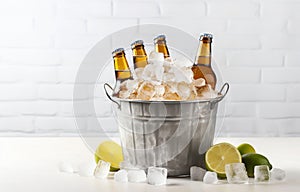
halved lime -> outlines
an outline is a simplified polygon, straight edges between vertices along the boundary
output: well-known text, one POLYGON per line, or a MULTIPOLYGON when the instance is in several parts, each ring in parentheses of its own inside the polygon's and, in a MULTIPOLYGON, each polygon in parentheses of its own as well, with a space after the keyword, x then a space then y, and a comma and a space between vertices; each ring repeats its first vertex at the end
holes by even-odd
POLYGON ((241 163, 242 159, 240 154, 236 147, 228 143, 221 143, 214 145, 206 152, 205 156, 206 168, 210 171, 216 172, 217 173, 219 177, 224 178, 226 177, 225 170, 225 166, 226 164, 235 163, 241 163))

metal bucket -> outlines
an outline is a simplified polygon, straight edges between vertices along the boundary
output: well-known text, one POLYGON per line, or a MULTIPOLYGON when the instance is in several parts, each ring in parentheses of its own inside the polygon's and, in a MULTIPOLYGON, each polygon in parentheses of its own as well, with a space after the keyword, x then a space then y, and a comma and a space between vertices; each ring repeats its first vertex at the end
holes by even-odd
POLYGON ((229 84, 225 83, 221 89, 217 98, 206 100, 180 101, 147 101, 113 98, 107 91, 107 87, 113 89, 108 83, 104 85, 107 96, 110 100, 117 104, 115 110, 117 117, 121 141, 124 160, 134 166, 145 170, 149 167, 154 166, 164 167, 168 169, 168 176, 175 176, 188 175, 191 166, 199 166, 205 168, 204 155, 213 142, 215 131, 216 117, 218 104, 226 95, 229 89, 229 84))

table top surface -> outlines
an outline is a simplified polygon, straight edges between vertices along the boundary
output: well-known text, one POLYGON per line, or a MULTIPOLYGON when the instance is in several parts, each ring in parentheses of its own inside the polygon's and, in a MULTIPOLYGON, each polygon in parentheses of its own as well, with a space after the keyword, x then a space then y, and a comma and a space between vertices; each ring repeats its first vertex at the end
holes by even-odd
POLYGON ((64 161, 74 163, 89 161, 93 161, 93 154, 84 143, 80 137, 29 137, 25 138, 19 137, 0 137, 0 191, 13 192, 17 191, 46 192, 51 191, 60 192, 66 192, 70 191, 74 192, 81 191, 89 192, 110 191, 150 191, 154 190, 159 191, 170 191, 174 192, 181 191, 208 191, 212 192, 217 191, 228 192, 237 191, 241 192, 266 191, 278 192, 287 191, 299 191, 300 185, 300 157, 299 153, 300 139, 296 137, 292 138, 216 138, 215 143, 224 141, 229 142, 235 145, 246 142, 253 144, 258 151, 269 158, 274 167, 283 169, 287 172, 287 177, 285 181, 276 183, 264 184, 205 184, 199 181, 192 181, 188 178, 168 178, 167 185, 161 186, 153 186, 146 183, 117 183, 111 178, 102 180, 91 177, 82 177, 76 174, 71 174, 59 172, 58 167, 59 162, 64 161))

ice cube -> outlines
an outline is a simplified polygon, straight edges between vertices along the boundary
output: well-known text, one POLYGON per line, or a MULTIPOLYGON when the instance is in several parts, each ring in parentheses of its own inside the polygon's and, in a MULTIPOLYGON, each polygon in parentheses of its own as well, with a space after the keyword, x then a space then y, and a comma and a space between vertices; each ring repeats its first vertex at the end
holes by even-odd
POLYGON ((173 82, 176 83, 174 82, 176 78, 174 73, 163 73, 162 81, 163 80, 165 82, 173 82))
POLYGON ((74 171, 74 170, 71 164, 66 162, 60 162, 58 166, 59 166, 59 171, 62 172, 69 173, 73 173, 74 171))
POLYGON ((136 68, 134 71, 133 75, 134 79, 140 80, 141 78, 142 80, 142 76, 144 69, 145 68, 136 68))
POLYGON ((193 165, 190 169, 190 174, 191 180, 196 181, 203 181, 203 178, 206 172, 206 170, 200 167, 194 166, 193 165))
POLYGON ((214 184, 218 182, 217 173, 213 172, 207 171, 204 176, 203 178, 203 182, 207 184, 214 184))
POLYGON ((148 62, 151 63, 163 63, 164 61, 164 54, 159 52, 153 51, 151 51, 148 58, 148 62))
POLYGON ((78 167, 78 174, 81 176, 85 177, 89 177, 93 176, 94 172, 94 170, 96 166, 94 162, 85 162, 81 163, 78 167))
POLYGON ((155 92, 157 97, 162 97, 164 95, 165 91, 165 86, 163 85, 158 85, 156 86, 155 87, 155 92))
POLYGON ((185 82, 181 82, 177 84, 177 94, 184 100, 188 99, 190 97, 192 89, 191 88, 189 84, 185 82))
POLYGON ((127 90, 123 90, 125 91, 121 90, 119 93, 119 97, 125 99, 125 98, 129 98, 131 94, 131 92, 127 90))
POLYGON ((152 60, 150 63, 152 64, 150 64, 145 66, 142 72, 140 71, 136 71, 139 73, 135 75, 137 75, 142 79, 148 81, 158 81, 158 82, 162 81, 163 77, 164 70, 163 61, 152 60))
POLYGON ((167 170, 166 168, 156 167, 149 167, 148 170, 148 176, 147 174, 148 183, 152 185, 164 185, 166 184, 167 176, 167 170))
POLYGON ((255 166, 254 169, 254 181, 257 182, 268 182, 270 178, 269 166, 267 165, 258 165, 260 166, 255 166))
POLYGON ((146 65, 144 68, 143 73, 142 71, 141 78, 142 80, 151 81, 152 77, 153 69, 153 65, 146 65))
POLYGON ((160 82, 163 80, 164 69, 162 65, 157 64, 152 66, 155 66, 153 67, 153 71, 152 80, 154 80, 160 82))
POLYGON ((208 99, 217 97, 218 95, 217 91, 213 90, 209 84, 206 85, 201 87, 197 87, 197 96, 201 99, 208 99))
POLYGON ((97 165, 94 171, 94 176, 97 178, 103 179, 107 177, 109 173, 110 167, 111 164, 108 162, 101 160, 99 160, 97 165))
POLYGON ((176 94, 177 90, 176 86, 175 86, 171 84, 164 84, 165 88, 165 92, 163 96, 165 98, 163 99, 170 100, 180 100, 181 98, 177 93, 176 94))
POLYGON ((140 86, 137 92, 137 98, 143 100, 150 100, 155 94, 155 87, 152 83, 148 82, 143 82, 140 86))
POLYGON ((133 91, 137 89, 139 84, 139 81, 137 80, 127 80, 126 83, 126 88, 130 91, 132 92, 133 91))
POLYGON ((177 82, 181 82, 192 83, 193 79, 193 73, 191 69, 187 68, 181 68, 174 66, 173 65, 172 72, 173 72, 175 77, 176 77, 175 80, 177 82))
POLYGON ((193 64, 190 60, 183 56, 177 56, 175 61, 174 59, 174 64, 179 67, 189 67, 193 65, 193 64))
POLYGON ((127 183, 128 181, 128 174, 126 170, 121 170, 117 171, 114 175, 114 180, 117 182, 127 183))
POLYGON ((135 183, 138 182, 145 182, 147 180, 145 171, 143 170, 129 170, 128 173, 128 181, 131 182, 135 183))
POLYGON ((168 66, 172 65, 173 67, 174 63, 175 63, 173 58, 169 57, 167 57, 166 59, 165 57, 164 64, 165 65, 170 65, 168 66))
POLYGON ((172 64, 168 62, 164 62, 163 65, 164 71, 165 73, 169 73, 173 70, 171 70, 173 65, 172 64))
POLYGON ((284 180, 286 176, 286 174, 284 170, 276 168, 272 168, 272 170, 270 172, 270 176, 271 180, 280 181, 284 180))
POLYGON ((249 179, 247 175, 246 168, 244 163, 232 163, 230 164, 226 164, 225 167, 226 176, 228 183, 235 183, 239 184, 243 183, 247 183, 249 179))
POLYGON ((201 78, 194 80, 193 83, 195 87, 202 87, 206 85, 205 79, 201 78))

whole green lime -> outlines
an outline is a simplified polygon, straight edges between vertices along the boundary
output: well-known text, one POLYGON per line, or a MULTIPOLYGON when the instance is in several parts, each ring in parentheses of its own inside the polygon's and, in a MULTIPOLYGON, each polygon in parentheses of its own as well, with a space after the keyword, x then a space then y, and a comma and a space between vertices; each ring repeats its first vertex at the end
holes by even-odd
POLYGON ((269 166, 270 171, 272 168, 272 166, 269 161, 266 157, 260 154, 254 153, 250 153, 242 155, 242 162, 245 164, 247 173, 249 177, 254 177, 254 167, 258 165, 265 165, 269 166))
POLYGON ((240 144, 237 148, 239 151, 241 155, 243 155, 249 153, 256 153, 256 152, 253 146, 247 143, 242 143, 244 144, 240 144))

